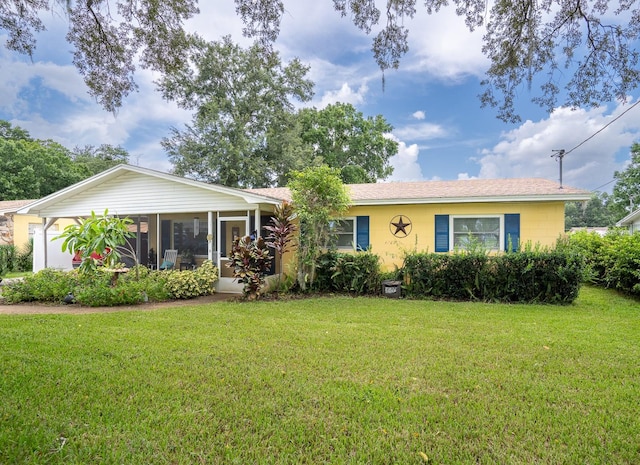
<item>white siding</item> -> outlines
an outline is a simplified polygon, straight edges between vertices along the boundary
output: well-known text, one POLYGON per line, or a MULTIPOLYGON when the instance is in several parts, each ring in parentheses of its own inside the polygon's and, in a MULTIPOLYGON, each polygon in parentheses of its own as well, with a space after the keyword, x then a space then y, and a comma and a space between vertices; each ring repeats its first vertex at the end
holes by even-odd
POLYGON ((111 214, 123 216, 137 214, 170 213, 201 211, 215 211, 255 209, 257 205, 248 203, 240 197, 180 183, 158 177, 141 176, 137 173, 129 172, 65 199, 63 199, 40 212, 40 216, 53 217, 71 217, 88 215, 93 211, 100 215, 107 208, 111 214))

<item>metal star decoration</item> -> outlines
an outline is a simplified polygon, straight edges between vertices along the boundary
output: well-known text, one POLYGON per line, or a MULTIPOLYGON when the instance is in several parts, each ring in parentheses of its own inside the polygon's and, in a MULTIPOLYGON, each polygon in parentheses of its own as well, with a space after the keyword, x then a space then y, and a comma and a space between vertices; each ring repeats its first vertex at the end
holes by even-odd
POLYGON ((406 237, 411 231, 411 222, 408 218, 399 215, 393 218, 391 222, 391 226, 395 227, 395 232, 391 227, 393 236, 406 237), (398 221, 394 221, 397 217, 398 221), (405 222, 405 218, 406 218, 407 222, 405 222))

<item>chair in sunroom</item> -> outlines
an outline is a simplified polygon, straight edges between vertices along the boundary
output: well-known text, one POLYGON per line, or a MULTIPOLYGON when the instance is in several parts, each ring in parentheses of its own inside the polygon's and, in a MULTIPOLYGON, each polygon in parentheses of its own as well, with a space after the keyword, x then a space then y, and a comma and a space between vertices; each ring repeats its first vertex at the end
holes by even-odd
POLYGON ((166 249, 164 255, 163 260, 160 266, 159 270, 169 270, 174 268, 176 263, 178 251, 177 249, 166 249))

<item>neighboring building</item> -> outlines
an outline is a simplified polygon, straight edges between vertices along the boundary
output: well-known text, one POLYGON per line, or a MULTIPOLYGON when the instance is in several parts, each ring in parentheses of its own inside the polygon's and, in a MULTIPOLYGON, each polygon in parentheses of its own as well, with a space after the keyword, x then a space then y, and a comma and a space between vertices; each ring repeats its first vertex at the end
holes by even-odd
MULTIPOLYGON (((25 215, 17 214, 17 210, 35 201, 33 200, 12 200, 8 201, 0 201, 0 245, 14 245, 18 247, 23 247, 33 238, 36 231, 43 229, 43 220, 36 215, 25 215)), ((66 226, 70 221, 56 222, 50 226, 50 231, 55 231, 66 226)))
POLYGON ((580 231, 585 231, 590 234, 593 233, 597 234, 601 237, 603 237, 607 235, 609 228, 607 227, 572 227, 568 232, 569 234, 574 233, 580 231))
POLYGON ((638 209, 626 216, 615 224, 617 225, 615 226, 628 228, 630 233, 632 233, 640 231, 640 209, 638 209))
MULTIPOLYGON (((566 201, 585 201, 591 198, 590 192, 565 186, 543 179, 492 179, 484 180, 403 182, 349 185, 353 205, 343 220, 335 225, 339 236, 338 246, 343 250, 371 250, 380 256, 386 269, 401 265, 404 253, 410 251, 447 252, 476 240, 492 251, 514 249, 525 243, 551 245, 564 233, 564 206, 566 201)), ((242 236, 267 224, 275 206, 291 196, 287 188, 241 190, 200 182, 130 165, 120 165, 23 207, 18 213, 38 215, 48 224, 60 218, 72 219, 89 216, 93 210, 100 215, 107 208, 111 214, 129 217, 135 221, 137 234, 135 246, 141 262, 145 264, 151 247, 157 254, 155 266, 160 264, 165 250, 193 251, 197 261, 212 259, 221 271, 219 291, 239 291, 241 286, 234 282, 230 269, 226 267, 233 237, 242 236)))

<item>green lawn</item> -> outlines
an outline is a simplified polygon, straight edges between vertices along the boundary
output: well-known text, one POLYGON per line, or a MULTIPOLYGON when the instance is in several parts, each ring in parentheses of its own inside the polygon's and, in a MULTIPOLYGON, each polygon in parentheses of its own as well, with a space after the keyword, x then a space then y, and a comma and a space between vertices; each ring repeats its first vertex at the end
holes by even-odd
POLYGON ((80 315, 0 316, 0 463, 72 464, 359 463, 475 463, 640 464, 640 303, 607 291, 585 287, 575 305, 563 307, 337 298, 248 303, 229 302, 164 310, 80 315))

